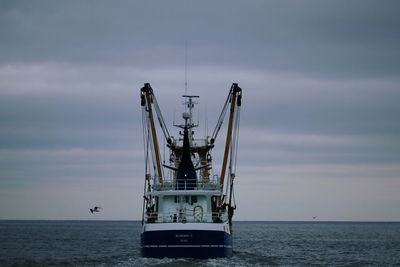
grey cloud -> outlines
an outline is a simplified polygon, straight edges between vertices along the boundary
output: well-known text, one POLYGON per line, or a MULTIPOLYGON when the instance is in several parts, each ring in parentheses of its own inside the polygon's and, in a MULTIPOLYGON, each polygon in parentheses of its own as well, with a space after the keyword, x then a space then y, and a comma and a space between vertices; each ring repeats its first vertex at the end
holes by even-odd
POLYGON ((239 161, 246 166, 253 166, 255 169, 258 166, 295 165, 318 164, 340 164, 344 165, 373 164, 397 164, 400 160, 400 143, 397 136, 373 136, 363 135, 335 136, 317 135, 304 139, 304 135, 299 134, 293 135, 289 135, 279 134, 286 139, 273 136, 264 140, 257 138, 257 131, 263 136, 268 136, 268 128, 265 132, 252 128, 253 134, 242 134, 244 137, 240 144, 240 150, 239 161), (340 142, 328 142, 330 138, 340 142), (339 141, 343 138, 348 140, 344 142, 339 141), (300 140, 294 143, 293 140, 300 140), (323 142, 318 140, 324 140, 323 142))
MULTIPOLYGON (((196 133, 200 137, 205 131, 203 122, 208 121, 208 132, 212 131, 231 83, 236 81, 244 89, 239 149, 238 192, 242 196, 241 205, 251 207, 254 190, 253 183, 257 183, 257 194, 271 193, 269 201, 276 218, 289 218, 294 211, 300 219, 305 209, 295 210, 290 204, 304 197, 304 206, 314 201, 307 198, 312 183, 314 192, 321 190, 331 197, 332 206, 343 207, 337 193, 345 186, 347 201, 352 200, 364 178, 369 183, 359 195, 368 194, 378 187, 376 198, 368 200, 370 204, 386 193, 397 201, 399 196, 386 188, 398 189, 392 182, 397 178, 400 159, 399 91, 399 4, 395 1, 337 1, 333 2, 307 1, 254 1, 244 4, 240 1, 198 2, 177 1, 140 3, 132 1, 111 2, 105 1, 1 1, 0 6, 0 178, 2 200, 27 195, 34 197, 29 210, 33 210, 48 199, 54 200, 58 197, 50 192, 68 188, 59 201, 71 200, 70 192, 77 192, 76 200, 90 201, 81 186, 88 189, 95 180, 99 185, 89 193, 92 199, 103 195, 121 209, 113 218, 124 217, 134 204, 135 216, 139 217, 143 170, 141 116, 138 91, 145 81, 152 85, 168 125, 180 120, 182 110, 180 97, 184 92, 184 42, 189 42, 188 72, 190 93, 200 95, 199 111, 195 116, 202 126, 196 133), (122 206, 113 191, 106 188, 115 184, 115 191, 131 198, 122 206), (274 199, 285 203, 285 212, 272 203, 274 199), (40 187, 51 182, 50 190, 42 196, 40 187), (353 188, 344 185, 343 180, 352 182, 353 188), (328 192, 325 182, 335 189, 328 192)), ((216 173, 222 153, 224 131, 222 131, 214 152, 216 173)), ((259 216, 240 208, 241 219, 259 216)), ((8 210, 9 217, 25 217, 14 213, 0 200, 2 210, 8 210)), ((47 207, 43 217, 51 217, 51 207, 47 207)), ((392 211, 387 210, 388 218, 396 217, 392 211)), ((176 135, 176 129, 170 126, 171 134, 176 135)), ((38 216, 27 212, 26 217, 38 216)), ((68 214, 79 214, 69 209, 68 214)))
POLYGON ((0 45, 0 61, 5 62, 50 61, 81 62, 90 61, 106 64, 139 64, 143 66, 175 66, 183 64, 184 41, 189 40, 191 64, 205 64, 212 62, 221 65, 238 65, 246 67, 257 66, 262 69, 297 72, 320 77, 397 77, 400 55, 397 48, 400 44, 400 37, 397 29, 400 24, 397 14, 400 7, 396 1, 387 1, 383 4, 378 4, 374 1, 353 2, 343 1, 324 3, 317 1, 253 1, 244 5, 241 1, 212 2, 204 3, 180 1, 138 3, 131 1, 112 3, 106 1, 66 2, 38 1, 34 3, 17 1, 8 8, 2 7, 0 33, 3 40, 0 45))
MULTIPOLYGON (((130 135, 140 140, 141 109, 138 96, 144 78, 151 77, 136 74, 135 70, 127 71, 120 67, 116 69, 92 67, 77 68, 75 72, 70 71, 70 66, 55 66, 51 65, 33 74, 26 74, 25 67, 16 68, 22 73, 12 78, 1 75, 9 84, 1 87, 4 92, 0 100, 0 124, 3 129, 1 142, 4 147, 43 146, 120 146, 131 142, 130 135), (33 90, 24 90, 33 85, 37 87, 33 90), (55 73, 64 73, 59 77, 54 77, 55 73), (25 74, 30 78, 25 83, 25 74)), ((190 80, 193 93, 201 95, 199 113, 195 115, 203 125, 207 111, 210 132, 213 128, 230 85, 224 81, 237 77, 244 90, 244 101, 249 104, 243 106, 242 119, 244 126, 258 129, 262 132, 287 132, 353 135, 367 135, 398 136, 400 129, 396 122, 400 111, 397 100, 400 96, 396 83, 384 81, 345 81, 313 80, 291 75, 277 76, 272 73, 266 75, 262 72, 245 72, 239 69, 232 69, 218 72, 212 69, 196 69, 199 74, 190 80), (204 81, 203 77, 211 78, 204 81), (232 72, 231 77, 227 73, 232 72)), ((157 81, 152 84, 169 126, 174 119, 179 121, 180 117, 179 97, 183 92, 178 83, 181 77, 177 71, 160 70, 153 73, 157 81)))

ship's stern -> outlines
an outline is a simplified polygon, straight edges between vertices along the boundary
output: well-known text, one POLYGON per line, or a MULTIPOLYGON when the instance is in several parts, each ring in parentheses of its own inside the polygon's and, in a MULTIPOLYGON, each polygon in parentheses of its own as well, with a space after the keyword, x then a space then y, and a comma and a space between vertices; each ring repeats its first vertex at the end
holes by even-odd
POLYGON ((207 258, 230 257, 232 256, 232 237, 225 225, 219 224, 216 228, 214 224, 201 225, 189 224, 169 224, 151 225, 151 227, 144 227, 144 230, 141 235, 141 249, 143 257, 162 258, 199 258, 203 259, 207 258))

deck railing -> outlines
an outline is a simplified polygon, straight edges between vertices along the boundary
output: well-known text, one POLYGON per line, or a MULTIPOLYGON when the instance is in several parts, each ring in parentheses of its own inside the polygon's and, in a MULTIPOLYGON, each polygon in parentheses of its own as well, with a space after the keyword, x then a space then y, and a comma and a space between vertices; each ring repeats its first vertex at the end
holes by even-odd
POLYGON ((228 220, 228 216, 227 212, 217 212, 205 213, 201 214, 201 216, 194 214, 192 210, 186 210, 181 212, 171 213, 173 212, 167 213, 168 212, 161 213, 153 212, 145 214, 145 218, 148 223, 194 223, 192 222, 199 223, 212 223, 210 222, 217 223, 224 222, 228 220))
POLYGON ((161 184, 157 179, 154 179, 153 191, 154 190, 158 191, 177 190, 219 190, 220 188, 219 181, 219 177, 215 174, 213 178, 208 180, 202 179, 195 180, 191 179, 182 180, 168 179, 164 180, 161 184))

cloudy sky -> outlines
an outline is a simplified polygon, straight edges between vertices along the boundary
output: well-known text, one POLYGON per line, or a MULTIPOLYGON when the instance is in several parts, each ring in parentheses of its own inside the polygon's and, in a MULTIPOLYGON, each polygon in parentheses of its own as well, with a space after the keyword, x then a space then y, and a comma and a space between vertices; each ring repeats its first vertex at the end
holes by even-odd
MULTIPOLYGON (((201 95, 196 116, 203 127, 198 130, 198 137, 212 130, 231 84, 236 81, 243 89, 243 99, 236 190, 237 205, 236 220, 309 220, 316 216, 321 220, 400 220, 400 15, 400 3, 396 1, 122 1, 4 1, 0 1, 0 219, 141 219, 144 168, 139 91, 145 82, 150 82, 169 126, 180 117, 181 96, 184 92, 185 41, 188 43, 188 92, 201 95), (105 209, 94 217, 87 210, 94 205, 100 205, 105 209)), ((220 148, 214 150, 215 159, 221 153, 223 140, 219 140, 220 148)), ((170 130, 176 137, 176 129, 170 126, 170 130)))

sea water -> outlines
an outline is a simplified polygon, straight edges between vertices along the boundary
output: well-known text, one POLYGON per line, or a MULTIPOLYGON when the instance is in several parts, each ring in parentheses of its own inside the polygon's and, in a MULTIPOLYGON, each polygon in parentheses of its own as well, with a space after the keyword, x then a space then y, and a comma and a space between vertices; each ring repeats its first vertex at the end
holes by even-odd
POLYGON ((140 239, 141 223, 136 221, 16 221, 2 220, 0 224, 0 266, 400 266, 400 223, 368 222, 234 222, 233 230, 234 254, 233 258, 226 258, 202 260, 186 259, 158 259, 142 258, 140 254, 140 239))

